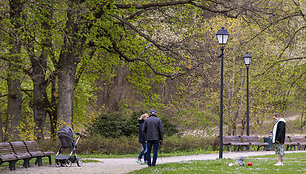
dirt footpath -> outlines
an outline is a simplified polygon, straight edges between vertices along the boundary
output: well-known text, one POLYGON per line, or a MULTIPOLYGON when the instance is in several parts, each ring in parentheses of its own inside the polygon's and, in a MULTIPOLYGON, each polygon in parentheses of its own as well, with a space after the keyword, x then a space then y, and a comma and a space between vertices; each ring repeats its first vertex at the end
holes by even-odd
MULTIPOLYGON (((93 159, 101 162, 89 163, 83 163, 82 167, 78 167, 74 162, 71 167, 56 167, 55 165, 33 166, 29 168, 18 167, 15 171, 11 171, 6 167, 0 167, 0 173, 3 174, 65 174, 69 173, 76 174, 74 173, 87 174, 125 174, 129 172, 147 167, 146 165, 141 165, 136 162, 136 158, 119 158, 114 159, 93 159)), ((158 157, 157 165, 159 164, 177 162, 183 162, 193 160, 213 160, 218 158, 220 154, 217 153, 213 154, 206 154, 186 156, 164 157, 158 157)), ((247 152, 235 152, 223 153, 223 158, 237 159, 242 156, 246 157, 251 156, 257 156, 274 154, 274 151, 265 151, 247 152)), ((306 151, 286 151, 286 153, 295 153, 304 152, 306 151)), ((276 154, 275 156, 275 161, 276 160, 276 154)))

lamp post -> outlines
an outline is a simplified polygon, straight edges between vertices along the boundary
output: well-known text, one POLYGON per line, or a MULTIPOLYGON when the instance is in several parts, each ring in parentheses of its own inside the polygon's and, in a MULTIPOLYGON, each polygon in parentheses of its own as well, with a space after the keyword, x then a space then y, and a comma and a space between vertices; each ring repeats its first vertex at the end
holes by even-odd
POLYGON ((220 125, 219 136, 220 140, 219 147, 219 157, 220 159, 223 158, 223 68, 224 46, 226 45, 229 35, 229 33, 223 26, 216 34, 218 42, 221 46, 221 55, 220 53, 221 61, 221 73, 220 92, 220 125))
POLYGON ((251 62, 251 57, 252 57, 247 51, 246 54, 243 56, 247 70, 247 115, 246 113, 247 119, 246 117, 247 121, 247 124, 246 135, 249 136, 249 66, 251 62))

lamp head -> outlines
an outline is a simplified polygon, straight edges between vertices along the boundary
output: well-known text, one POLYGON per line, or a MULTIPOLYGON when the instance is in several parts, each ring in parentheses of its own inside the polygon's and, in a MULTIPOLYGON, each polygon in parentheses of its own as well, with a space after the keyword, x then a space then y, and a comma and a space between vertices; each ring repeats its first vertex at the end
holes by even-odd
POLYGON ((252 57, 247 51, 246 53, 243 57, 246 65, 249 66, 251 62, 251 57, 252 57))
POLYGON ((229 33, 223 26, 222 29, 219 30, 216 34, 218 42, 220 45, 225 45, 227 42, 229 35, 229 33))

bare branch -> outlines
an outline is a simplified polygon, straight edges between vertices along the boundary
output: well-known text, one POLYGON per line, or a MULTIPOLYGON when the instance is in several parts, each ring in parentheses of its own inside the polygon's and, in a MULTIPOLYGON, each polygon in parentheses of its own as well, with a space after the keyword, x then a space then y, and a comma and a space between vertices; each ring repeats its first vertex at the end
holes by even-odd
POLYGON ((280 59, 285 51, 286 50, 287 50, 294 39, 297 33, 305 28, 306 28, 306 26, 304 26, 295 31, 290 40, 286 46, 283 50, 281 54, 280 53, 279 57, 280 59))
POLYGON ((285 62, 295 60, 306 60, 306 57, 297 57, 295 58, 290 58, 277 61, 276 61, 266 69, 267 70, 262 73, 255 76, 258 77, 256 76, 260 76, 263 75, 268 72, 271 70, 269 69, 273 69, 271 68, 278 64, 282 62, 285 62))
POLYGON ((113 14, 112 16, 114 17, 125 24, 126 25, 128 26, 135 31, 141 36, 147 40, 148 41, 152 43, 158 48, 163 51, 172 51, 168 48, 160 45, 158 43, 153 40, 148 36, 146 35, 134 26, 134 25, 118 16, 118 15, 113 14))
POLYGON ((127 9, 133 7, 137 9, 144 9, 154 7, 162 7, 175 5, 184 4, 189 4, 193 1, 195 0, 181 0, 181 1, 161 2, 157 2, 145 4, 115 4, 116 7, 122 9, 127 9))
POLYGON ((179 0, 181 1, 160 2, 156 2, 145 4, 115 4, 116 7, 122 9, 126 9, 130 8, 141 9, 141 11, 138 11, 135 13, 126 18, 127 19, 132 19, 136 16, 140 15, 142 13, 146 10, 150 8, 159 7, 163 7, 179 5, 189 4, 206 11, 209 11, 214 13, 223 14, 228 17, 233 18, 237 18, 239 14, 233 15, 229 14, 229 12, 236 11, 230 6, 228 6, 223 3, 218 2, 214 1, 209 1, 217 5, 219 5, 223 6, 224 9, 219 10, 202 5, 196 2, 198 2, 199 1, 191 0, 179 0))
MULTIPOLYGON (((2 97, 5 97, 9 95, 7 94, 2 94, 4 95, 0 95, 0 99, 2 97)), ((1 93, 0 92, 0 94, 1 94, 1 93)))
MULTIPOLYGON (((260 35, 265 31, 276 24, 284 20, 289 19, 296 16, 300 16, 300 13, 296 13, 289 15, 279 19, 274 22, 270 23, 269 25, 264 28, 258 33, 249 40, 250 41, 251 41, 256 38, 260 35)), ((253 19, 255 22, 257 21, 253 19)))

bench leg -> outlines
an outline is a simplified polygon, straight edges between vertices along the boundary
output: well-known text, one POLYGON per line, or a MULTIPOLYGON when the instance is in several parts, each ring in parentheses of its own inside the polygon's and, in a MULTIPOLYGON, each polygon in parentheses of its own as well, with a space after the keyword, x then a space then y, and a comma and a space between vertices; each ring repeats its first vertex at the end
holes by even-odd
POLYGON ((257 147, 257 150, 258 152, 261 146, 260 145, 257 147))
POLYGON ((48 156, 49 160, 49 165, 53 164, 52 163, 51 160, 51 156, 48 156))
POLYGON ((42 166, 42 157, 36 157, 35 165, 36 163, 38 166, 42 166))
POLYGON ((9 168, 12 172, 12 170, 16 170, 15 165, 16 161, 10 161, 9 164, 9 168))
POLYGON ((246 151, 250 151, 251 147, 251 145, 247 145, 246 147, 246 151))
POLYGON ((24 159, 23 167, 24 166, 26 168, 30 167, 29 160, 31 159, 24 159))

